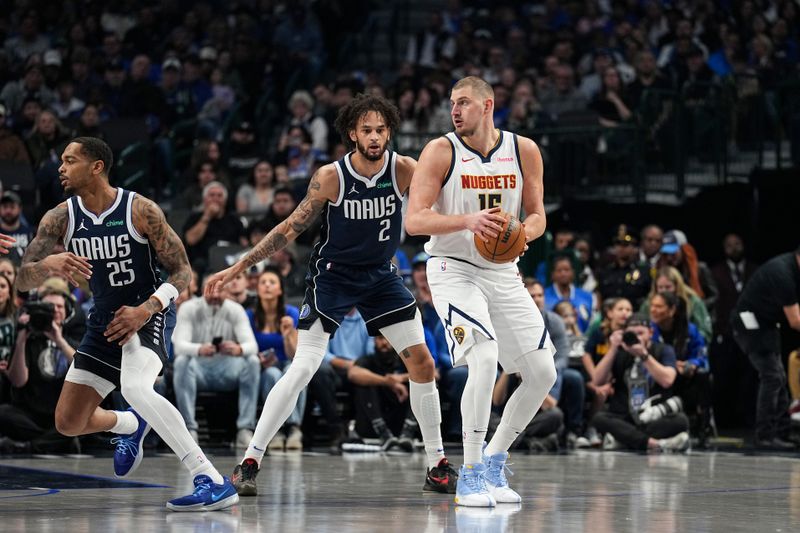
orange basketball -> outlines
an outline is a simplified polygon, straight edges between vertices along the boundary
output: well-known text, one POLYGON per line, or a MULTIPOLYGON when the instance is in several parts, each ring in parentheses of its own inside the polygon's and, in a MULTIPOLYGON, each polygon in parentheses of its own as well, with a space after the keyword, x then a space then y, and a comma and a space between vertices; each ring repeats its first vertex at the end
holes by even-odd
POLYGON ((522 224, 517 218, 510 214, 502 211, 498 214, 506 218, 502 230, 497 238, 489 237, 488 242, 484 242, 477 234, 473 236, 475 245, 480 255, 489 261, 495 263, 505 263, 513 261, 523 252, 526 242, 525 232, 522 224))

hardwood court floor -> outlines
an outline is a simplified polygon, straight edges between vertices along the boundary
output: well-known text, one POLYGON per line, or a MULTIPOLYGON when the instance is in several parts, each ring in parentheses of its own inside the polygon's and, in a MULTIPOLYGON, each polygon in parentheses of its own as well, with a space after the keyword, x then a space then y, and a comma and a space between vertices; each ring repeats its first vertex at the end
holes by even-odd
MULTIPOLYGON (((65 533, 134 531, 205 532, 336 532, 363 531, 425 533, 452 532, 535 532, 552 531, 601 533, 622 532, 777 532, 800 531, 800 461, 797 456, 744 455, 736 453, 706 452, 687 455, 639 455, 617 452, 586 451, 568 455, 512 456, 512 486, 524 496, 522 506, 500 506, 494 510, 455 508, 450 496, 422 494, 424 463, 422 456, 353 455, 340 457, 312 455, 275 455, 265 458, 259 478, 259 497, 243 499, 233 510, 205 513, 174 513, 164 509, 165 500, 190 491, 190 477, 173 456, 149 454, 130 482, 113 479, 111 458, 80 457, 0 459, 0 531, 65 533)), ((237 458, 228 454, 212 456, 215 465, 228 476, 237 458)))

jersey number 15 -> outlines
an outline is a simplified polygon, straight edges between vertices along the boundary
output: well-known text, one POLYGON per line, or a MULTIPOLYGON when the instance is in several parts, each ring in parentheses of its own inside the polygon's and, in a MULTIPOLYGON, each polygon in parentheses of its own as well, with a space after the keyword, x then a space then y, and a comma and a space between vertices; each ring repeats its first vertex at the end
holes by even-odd
POLYGON ((490 209, 501 206, 502 195, 499 193, 479 193, 478 196, 480 206, 480 210, 490 209))

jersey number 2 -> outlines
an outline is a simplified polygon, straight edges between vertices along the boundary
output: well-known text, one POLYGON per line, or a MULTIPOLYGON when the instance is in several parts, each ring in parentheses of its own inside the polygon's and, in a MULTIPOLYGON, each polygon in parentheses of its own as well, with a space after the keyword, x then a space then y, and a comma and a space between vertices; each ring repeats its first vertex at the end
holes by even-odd
POLYGON ((387 241, 391 238, 390 237, 387 232, 389 231, 391 225, 391 221, 392 220, 388 219, 381 220, 381 225, 382 229, 380 231, 378 235, 378 242, 387 241))
POLYGON ((111 285, 117 287, 126 285, 132 283, 135 279, 135 273, 131 268, 133 260, 131 258, 117 262, 113 262, 109 263, 110 272, 109 273, 109 281, 111 285))
POLYGON ((478 197, 480 205, 480 210, 490 209, 501 205, 501 199, 502 197, 500 193, 485 193, 481 194, 478 194, 478 197))

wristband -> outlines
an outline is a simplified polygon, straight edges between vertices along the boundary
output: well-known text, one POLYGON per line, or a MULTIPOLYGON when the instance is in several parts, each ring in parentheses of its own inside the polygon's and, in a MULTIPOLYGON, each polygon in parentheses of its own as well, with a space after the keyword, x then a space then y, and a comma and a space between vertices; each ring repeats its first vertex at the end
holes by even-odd
POLYGON ((152 296, 156 297, 162 304, 161 309, 162 310, 168 306, 173 301, 178 298, 179 294, 178 290, 172 284, 165 282, 154 292, 152 296))

